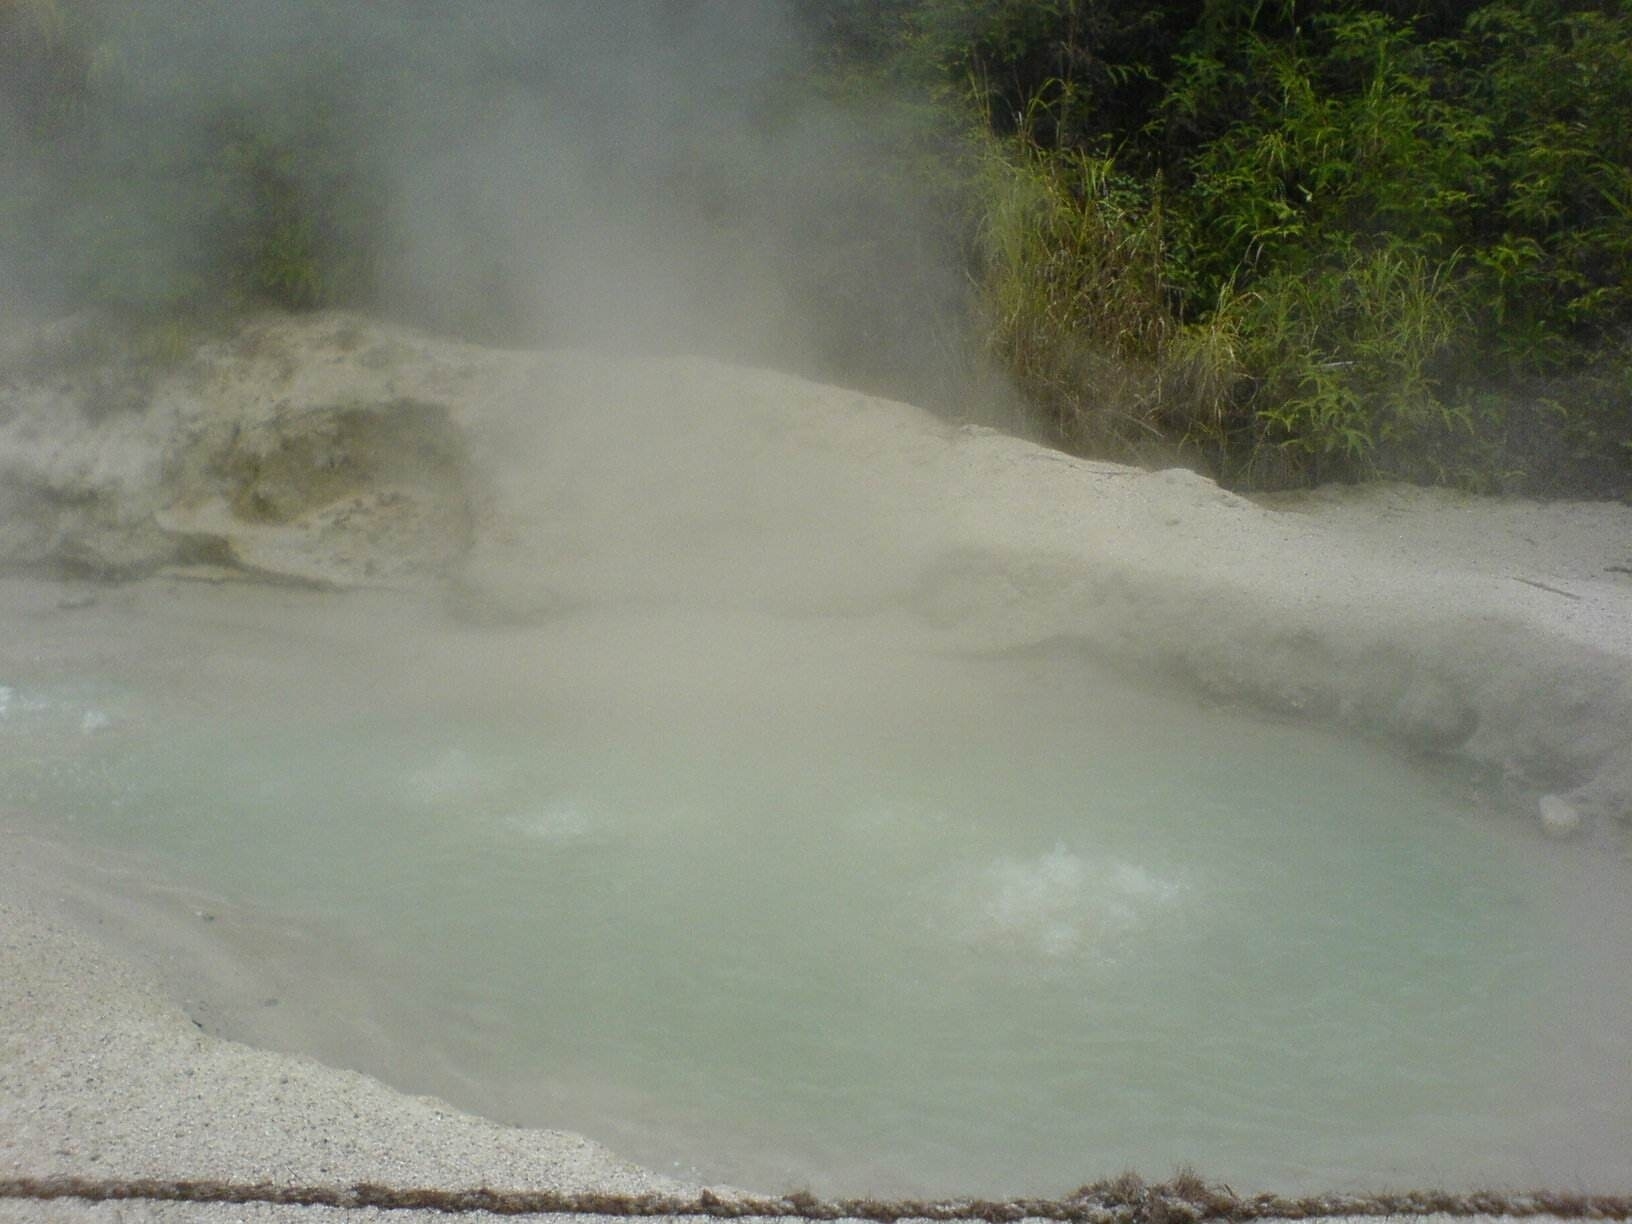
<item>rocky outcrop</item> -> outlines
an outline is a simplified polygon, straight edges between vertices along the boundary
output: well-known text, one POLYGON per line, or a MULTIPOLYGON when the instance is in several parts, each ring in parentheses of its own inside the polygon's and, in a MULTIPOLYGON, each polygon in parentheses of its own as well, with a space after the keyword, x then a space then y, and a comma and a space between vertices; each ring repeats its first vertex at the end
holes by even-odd
POLYGON ((1389 735, 1419 751, 1457 754, 1495 769, 1584 825, 1632 810, 1632 508, 1539 507, 1382 490, 1350 514, 1328 494, 1267 509, 1187 471, 1150 472, 1069 457, 989 430, 949 425, 915 408, 780 374, 708 361, 489 350, 341 315, 263 318, 160 362, 80 319, 12 338, 0 353, 0 564, 50 566, 111 579, 166 572, 331 586, 383 586, 431 592, 468 619, 517 626, 577 609, 647 603, 750 607, 787 617, 906 617, 931 649, 997 651, 1058 640, 1258 706, 1389 735))
POLYGON ((0 360, 0 504, 5 511, 0 563, 50 565, 99 577, 134 577, 165 567, 206 565, 245 575, 323 585, 415 585, 437 580, 470 546, 466 441, 451 417, 447 398, 419 399, 395 389, 398 378, 420 391, 448 374, 446 360, 413 364, 420 351, 385 330, 334 317, 308 329, 269 319, 170 359, 142 355, 139 338, 99 334, 95 320, 80 318, 11 340, 0 360))

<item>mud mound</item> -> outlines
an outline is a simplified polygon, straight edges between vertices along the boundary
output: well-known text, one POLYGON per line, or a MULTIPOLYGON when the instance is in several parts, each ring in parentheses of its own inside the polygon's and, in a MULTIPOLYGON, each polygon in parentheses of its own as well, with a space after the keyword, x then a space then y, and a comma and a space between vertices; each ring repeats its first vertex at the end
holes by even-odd
POLYGON ((267 320, 181 355, 151 352, 139 333, 99 334, 94 321, 80 318, 11 340, 0 357, 0 503, 6 522, 0 533, 0 563, 46 565, 96 577, 132 577, 166 568, 330 586, 415 586, 440 580, 470 546, 473 514, 467 444, 446 401, 398 393, 392 381, 419 351, 384 332, 341 319, 307 330, 285 320, 267 320))
POLYGON ((46 566, 106 578, 165 572, 336 587, 383 586, 432 592, 465 619, 518 627, 580 609, 679 606, 801 617, 891 618, 912 623, 929 649, 998 651, 1058 640, 1224 697, 1395 738, 1413 750, 1458 755, 1491 768, 1571 830, 1632 811, 1632 506, 1502 502, 1378 491, 1358 500, 1309 497, 1259 506, 1185 470, 1150 472, 1074 458, 985 429, 952 426, 914 408, 782 374, 700 359, 489 350, 343 315, 262 317, 208 342, 157 351, 80 319, 0 341, 0 565, 46 566))

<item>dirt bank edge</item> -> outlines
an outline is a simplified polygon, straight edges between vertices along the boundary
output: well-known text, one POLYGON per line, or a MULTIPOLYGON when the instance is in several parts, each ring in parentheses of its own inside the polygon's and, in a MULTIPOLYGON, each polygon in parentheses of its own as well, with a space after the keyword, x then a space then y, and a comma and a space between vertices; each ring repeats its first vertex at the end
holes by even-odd
POLYGON ((947 650, 999 650, 1064 639, 1131 666, 1183 677, 1209 693, 1390 738, 1408 750, 1458 756, 1494 773, 1563 829, 1632 819, 1632 506, 1522 503, 1388 488, 1252 504, 1185 470, 1153 472, 1076 459, 985 429, 955 427, 915 408, 781 374, 699 359, 494 351, 346 315, 263 316, 156 369, 85 320, 65 320, 0 344, 0 562, 116 580, 164 571, 338 588, 373 586, 441 592, 457 616, 517 627, 587 606, 675 603, 752 606, 790 617, 867 616, 909 609, 947 650))

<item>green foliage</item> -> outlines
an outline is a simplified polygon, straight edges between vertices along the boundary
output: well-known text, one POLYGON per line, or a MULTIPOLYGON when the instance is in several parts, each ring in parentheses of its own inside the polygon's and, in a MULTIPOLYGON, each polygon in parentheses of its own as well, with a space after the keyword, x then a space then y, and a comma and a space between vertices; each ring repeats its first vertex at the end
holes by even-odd
POLYGON ((1627 471, 1632 468, 1632 349, 1622 349, 1576 370, 1501 391, 1482 390, 1466 385, 1457 390, 1458 407, 1472 422, 1458 449, 1441 448, 1434 456, 1443 466, 1436 479, 1484 491, 1525 491, 1544 495, 1574 497, 1627 490, 1627 471))
POLYGON ((1455 332, 1458 316, 1454 293, 1446 287, 1448 267, 1434 264, 1402 242, 1389 242, 1374 248, 1351 247, 1304 271, 1282 269, 1263 279, 1243 305, 1240 323, 1246 368, 1255 372, 1255 391, 1244 444, 1236 447, 1254 484, 1378 475, 1421 476, 1420 456, 1443 436, 1466 426, 1465 417, 1439 400, 1431 369, 1455 332))
POLYGON ((1154 428, 1199 448, 1227 480, 1279 484, 1386 474, 1491 487, 1552 487, 1563 463, 1600 491, 1632 489, 1624 398, 1586 390, 1616 385, 1632 326, 1632 4, 1624 0, 1501 0, 1472 8, 1359 0, 1224 0, 1133 5, 1113 1, 1016 5, 997 0, 923 0, 907 18, 913 55, 942 90, 962 77, 995 138, 1010 140, 1008 190, 985 190, 981 265, 991 343, 1057 435, 1076 447, 1127 450, 1128 434, 1154 428))
POLYGON ((998 135, 1021 133, 1045 149, 1079 149, 1101 155, 1112 153, 1143 172, 1161 168, 1136 137, 1160 98, 1163 78, 1170 72, 1173 45, 1208 6, 1201 0, 1161 3, 1133 0, 918 0, 896 19, 907 69, 943 92, 967 93, 998 135))
MULTIPOLYGON (((1620 493, 1632 484, 1632 0, 792 0, 787 0, 816 52, 812 75, 765 81, 757 138, 811 141, 811 104, 868 155, 826 174, 838 204, 803 227, 819 231, 781 259, 818 351, 893 350, 886 359, 852 363, 864 380, 918 349, 954 377, 970 347, 988 352, 1027 397, 1038 429, 1074 448, 1137 456, 1156 448, 1190 447, 1231 482, 1280 484, 1387 474, 1489 487, 1620 493), (967 289, 933 252, 959 251, 977 307, 965 321, 967 289), (904 322, 931 300, 942 331, 904 322)), ((539 70, 522 4, 433 16, 436 6, 376 4, 367 45, 339 37, 361 10, 310 0, 282 0, 276 40, 249 73, 212 57, 231 5, 199 5, 197 21, 164 23, 124 0, 0 0, 0 212, 7 277, 54 305, 98 303, 180 317, 262 302, 293 309, 370 302, 390 200, 358 136, 380 130, 397 83, 432 70, 446 26, 481 48, 470 64, 478 107, 539 70)), ((450 265, 499 264, 475 239, 450 265)))
POLYGON ((366 272, 367 239, 361 223, 366 211, 348 195, 345 161, 311 139, 303 145, 278 139, 260 127, 246 123, 226 128, 211 160, 206 208, 220 255, 218 284, 237 300, 264 301, 295 310, 355 299, 366 272))
POLYGON ((25 287, 42 299, 177 316, 255 302, 298 308, 360 299, 366 284, 375 219, 380 208, 356 148, 343 139, 337 115, 345 100, 334 56, 303 48, 299 59, 277 63, 273 87, 256 79, 224 80, 206 108, 195 94, 197 67, 177 68, 182 55, 139 19, 139 10, 99 0, 11 0, 0 5, 0 92, 15 82, 19 96, 0 98, 0 138, 8 115, 14 120, 5 152, 12 175, 0 185, 0 216, 12 221, 34 259, 24 270, 25 287))
POLYGON ((1171 307, 1175 296, 1167 275, 1174 266, 1165 228, 1161 187, 1121 171, 1113 159, 1072 151, 1051 153, 1023 135, 1003 141, 990 137, 982 160, 978 276, 982 329, 992 354, 1033 404, 1041 431, 1071 448, 1136 460, 1170 453, 1179 445, 1218 448, 1230 434, 1233 402, 1246 384, 1239 319, 1224 309, 1198 323, 1184 323, 1171 307))
POLYGON ((1023 139, 989 143, 982 174, 984 221, 979 232, 981 299, 985 330, 990 347, 1046 416, 1050 432, 1077 445, 1101 449, 1127 449, 1154 431, 1150 420, 1156 408, 1148 378, 1135 373, 1152 369, 1171 323, 1162 302, 1160 208, 1138 182, 1117 173, 1113 162, 1073 152, 1049 156, 1023 139), (1123 382, 1119 395, 1105 394, 1109 377, 1123 382))
POLYGON ((1441 401, 1431 371, 1465 320, 1455 244, 1480 190, 1487 123, 1437 97, 1432 86, 1450 57, 1446 45, 1416 41, 1408 27, 1379 12, 1340 11, 1313 17, 1294 38, 1275 39, 1250 30, 1236 40, 1234 64, 1201 53, 1182 57, 1163 121, 1197 124, 1211 99, 1225 94, 1239 115, 1192 157, 1184 201, 1192 243, 1176 281, 1196 296, 1239 286, 1225 316, 1250 379, 1251 395, 1224 422, 1214 444, 1223 476, 1252 483, 1349 479, 1374 474, 1423 475, 1418 456, 1464 426, 1464 417, 1441 401))
MULTIPOLYGON (((1315 18, 1302 37, 1277 42, 1249 33, 1231 91, 1246 91, 1246 113, 1192 157, 1189 202, 1196 220, 1196 274, 1204 284, 1229 278, 1240 268, 1317 262, 1358 238, 1386 236, 1390 243, 1441 257, 1451 247, 1472 204, 1482 175, 1479 153, 1488 128, 1484 121, 1436 98, 1430 85, 1448 54, 1442 45, 1416 43, 1408 30, 1379 13, 1358 11, 1315 18)), ((1169 111, 1194 117, 1203 83, 1220 88, 1221 71, 1215 63, 1191 56, 1169 96, 1169 111)))
POLYGON ((1528 1, 1487 5, 1469 18, 1465 54, 1469 105, 1489 115, 1494 134, 1486 154, 1493 170, 1485 210, 1471 244, 1480 293, 1487 306, 1484 324, 1489 348, 1504 355, 1509 372, 1516 376, 1557 369, 1579 358, 1581 351, 1615 339, 1632 321, 1632 123, 1632 6, 1623 3, 1581 8, 1528 1))

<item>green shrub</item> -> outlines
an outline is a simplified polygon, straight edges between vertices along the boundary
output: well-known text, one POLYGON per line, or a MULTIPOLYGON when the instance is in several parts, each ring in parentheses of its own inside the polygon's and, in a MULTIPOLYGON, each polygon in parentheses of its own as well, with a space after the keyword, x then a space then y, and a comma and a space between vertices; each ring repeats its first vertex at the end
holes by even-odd
POLYGON ((1171 323, 1162 298, 1160 210, 1136 182, 1117 173, 1113 162, 1072 152, 1049 155, 1024 137, 990 142, 981 172, 983 222, 979 231, 981 301, 984 329, 993 353, 1044 415, 1047 431, 1076 446, 1122 451, 1156 432, 1149 375, 1171 323))
POLYGON ((922 0, 905 19, 916 62, 971 90, 995 137, 1016 139, 987 180, 980 263, 988 337, 1055 437, 1079 448, 1123 453, 1153 429, 1200 451, 1227 480, 1278 484, 1383 474, 1485 487, 1554 488, 1566 469, 1595 492, 1632 488, 1625 398, 1614 390, 1632 323, 1632 5, 1625 0, 1500 0, 1471 9, 1348 0, 1326 2, 1013 5, 1002 0, 922 0))
POLYGON ((350 191, 351 171, 343 154, 308 136, 281 139, 251 122, 226 126, 211 153, 203 228, 214 236, 218 289, 237 301, 266 302, 292 310, 360 300, 366 284, 371 238, 363 229, 370 207, 350 191))
POLYGON ((1250 483, 1313 482, 1378 475, 1423 476, 1421 461, 1445 435, 1467 428, 1466 416, 1442 401, 1431 370, 1454 334, 1461 315, 1446 265, 1436 265, 1399 242, 1370 248, 1353 246, 1304 271, 1283 270, 1259 279, 1251 296, 1241 301, 1242 361, 1254 380, 1250 427, 1235 452, 1250 483))
POLYGON ((1513 378, 1560 368, 1617 339, 1632 322, 1632 123, 1632 6, 1622 2, 1572 12, 1577 6, 1528 1, 1487 5, 1470 16, 1463 50, 1468 105, 1489 116, 1492 132, 1486 155, 1492 170, 1484 211, 1469 240, 1487 350, 1501 359, 1502 373, 1513 378))

